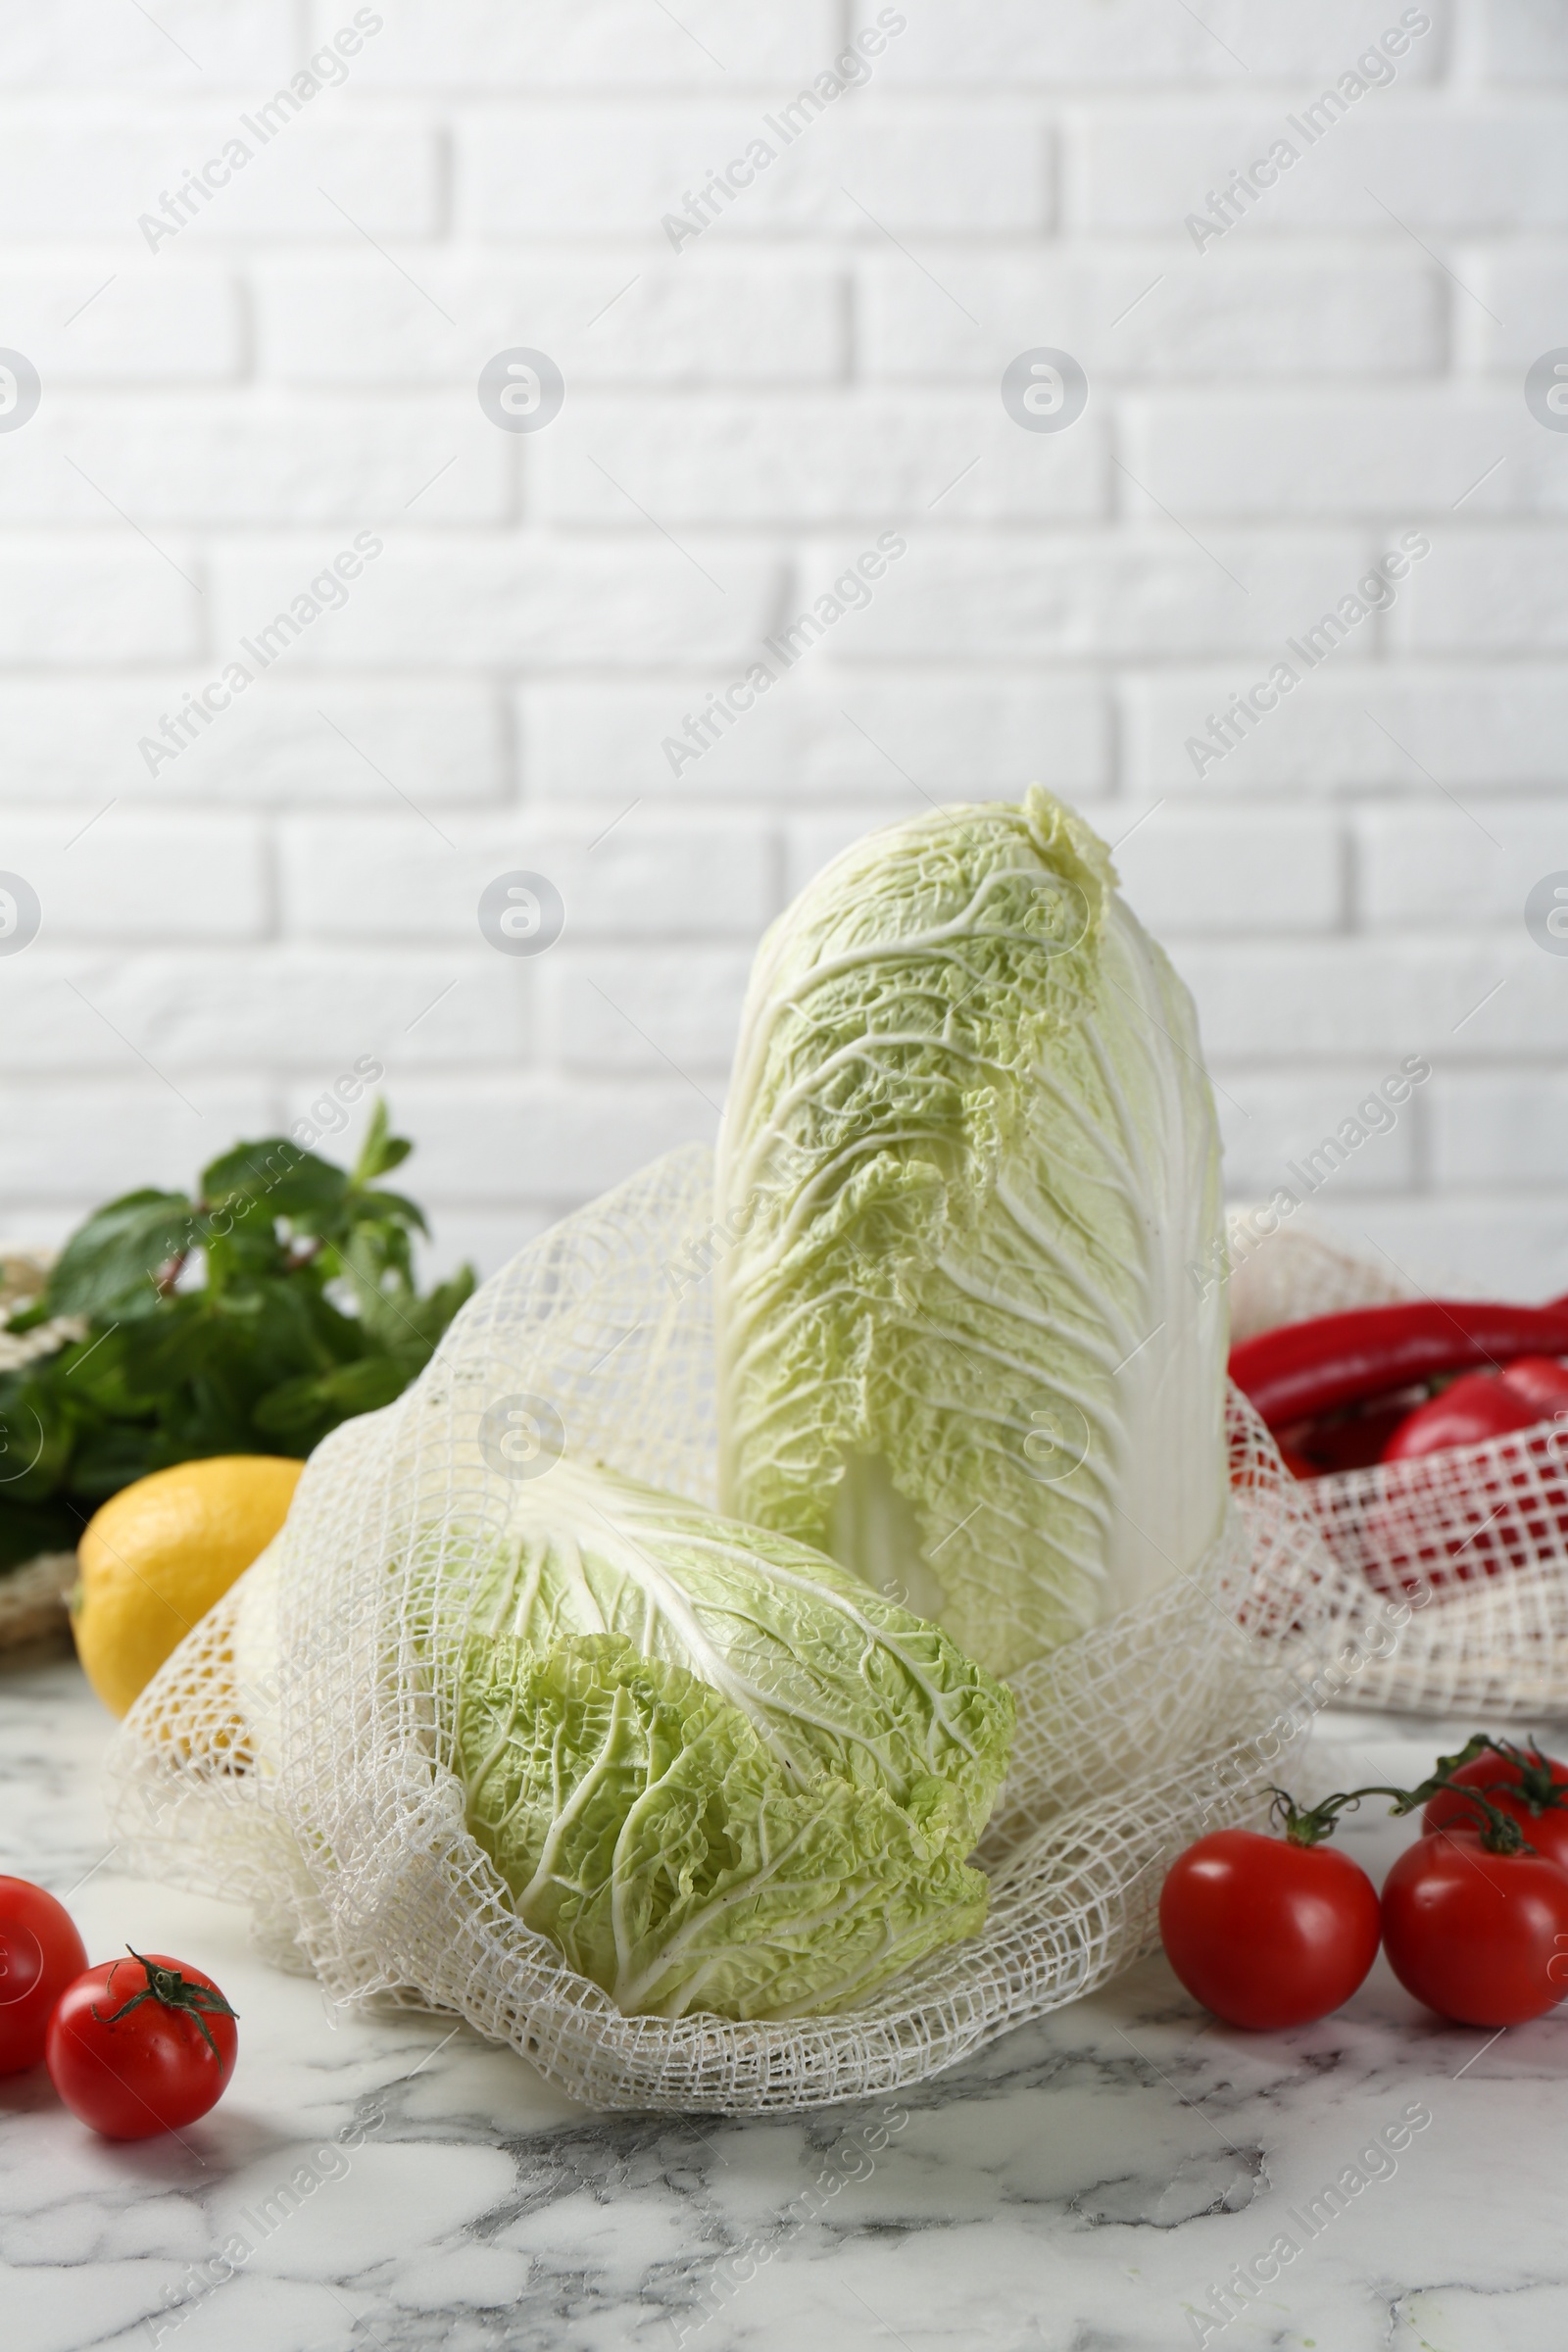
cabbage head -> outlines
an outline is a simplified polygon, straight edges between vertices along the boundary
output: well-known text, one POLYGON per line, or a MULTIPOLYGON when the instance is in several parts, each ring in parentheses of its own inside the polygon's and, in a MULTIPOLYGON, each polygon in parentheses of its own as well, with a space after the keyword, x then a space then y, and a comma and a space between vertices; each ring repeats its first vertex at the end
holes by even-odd
POLYGON ((1005 1675, 1193 1569, 1219 1531, 1226 1496, 1224 1232, 1216 1123, 1189 994, 1117 893, 1108 852, 1078 815, 1034 786, 1022 804, 952 808, 867 836, 820 873, 765 936, 754 969, 719 1147, 716 1309, 722 1507, 814 1545, 944 1627, 972 1657, 1005 1675))
POLYGON ((793 1540, 739 1526, 681 1499, 564 1458, 517 1490, 505 1537, 477 1558, 462 1645, 453 1754, 470 1829, 504 1880, 515 1911, 629 2014, 781 2018, 845 2006, 931 1950, 977 1931, 986 1913, 987 1880, 966 1863, 1003 1778, 1013 1722, 1012 1694, 928 1626, 793 1540))

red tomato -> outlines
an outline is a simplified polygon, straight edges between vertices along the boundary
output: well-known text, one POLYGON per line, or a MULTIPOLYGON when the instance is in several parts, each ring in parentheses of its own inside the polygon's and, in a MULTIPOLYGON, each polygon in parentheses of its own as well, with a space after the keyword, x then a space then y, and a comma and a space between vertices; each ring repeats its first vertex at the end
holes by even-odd
POLYGON ((1404 1987, 1440 2015, 1466 2024, 1502 2028, 1542 2015, 1568 1991, 1568 1873, 1539 1856, 1489 1853, 1474 1833, 1449 1830, 1424 1836, 1400 1855, 1385 1881, 1382 1901, 1384 1944, 1391 1966, 1404 1987))
POLYGON ((1530 1426, 1540 1417, 1537 1407, 1494 1374, 1469 1371, 1402 1420, 1387 1443, 1381 1457, 1384 1462, 1403 1461, 1452 1446, 1469 1446, 1530 1426))
MULTIPOLYGON (((1513 1759, 1493 1750, 1456 1769, 1449 1777, 1458 1785, 1475 1788, 1490 1803, 1518 1822, 1529 1844, 1544 1857, 1568 1871, 1568 1764, 1544 1756, 1538 1768, 1532 1760, 1523 1770, 1513 1759), (1548 1773, 1551 1786, 1564 1791, 1563 1803, 1543 1804, 1541 1785, 1548 1773)), ((1479 1831, 1479 1817, 1474 1807, 1447 1791, 1440 1791, 1425 1807, 1421 1822, 1426 1835, 1451 1825, 1479 1831)))
POLYGON ((1159 1925, 1167 1956, 1186 1990, 1227 2023, 1256 2031, 1310 2023, 1344 2004, 1362 1983, 1378 1951, 1380 1929, 1377 1895, 1366 1874, 1344 1854, 1326 1845, 1305 1846, 1247 1830, 1229 1829, 1206 1836, 1180 1856, 1167 1875, 1160 1897, 1159 1925))
POLYGON ((62 2100, 80 2120, 112 2138, 138 2138, 190 2124, 214 2106, 231 2076, 238 2042, 233 2014, 211 1978, 163 1955, 133 1956, 89 1970, 67 1988, 49 2024, 47 2046, 48 2070, 62 2100))
POLYGON ((18 1878, 0 1877, 0 2076, 34 2066, 43 2061, 49 2017, 61 1993, 86 1966, 86 1952, 75 1926, 62 1904, 43 1888, 18 1878))
POLYGON ((1568 1410, 1568 1367, 1555 1359, 1544 1356, 1524 1356, 1506 1365, 1498 1376, 1503 1385, 1533 1407, 1540 1418, 1549 1418, 1568 1410))

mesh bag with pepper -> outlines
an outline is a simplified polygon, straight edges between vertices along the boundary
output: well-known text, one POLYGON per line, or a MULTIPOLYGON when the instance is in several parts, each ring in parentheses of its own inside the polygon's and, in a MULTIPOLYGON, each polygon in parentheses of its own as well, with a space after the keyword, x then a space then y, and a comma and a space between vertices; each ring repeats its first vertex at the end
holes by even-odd
POLYGON ((1554 1360, 1568 1355, 1568 1306, 1522 1307, 1429 1293, 1388 1266, 1348 1251, 1305 1216, 1253 1245, 1232 1272, 1233 1371, 1282 1445, 1307 1506, 1333 1554, 1380 1594, 1409 1606, 1412 1617, 1393 1654, 1369 1661, 1339 1693, 1347 1703, 1419 1711, 1487 1710, 1523 1719, 1568 1706, 1568 1376, 1554 1360))

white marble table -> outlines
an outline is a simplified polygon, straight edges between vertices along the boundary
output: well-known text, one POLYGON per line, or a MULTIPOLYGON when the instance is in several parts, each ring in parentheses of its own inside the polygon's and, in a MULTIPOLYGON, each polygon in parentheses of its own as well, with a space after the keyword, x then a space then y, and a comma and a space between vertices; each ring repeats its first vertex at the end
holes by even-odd
MULTIPOLYGON (((94 1960, 128 1942, 188 1958, 213 1972, 242 2015, 239 2068, 224 2102, 181 2138, 118 2147, 92 2137, 55 2103, 42 2074, 0 2079, 0 2345, 6 2351, 385 2352, 574 2352, 959 2347, 987 2352, 1168 2352, 1202 2340, 1238 2352, 1555 2352, 1568 2343, 1568 2011, 1494 2039, 1431 2020, 1378 1968, 1344 2014, 1296 2034, 1250 2037, 1216 2026, 1187 1999, 1160 1959, 900 2101, 766 2123, 603 2119, 572 2107, 513 2055, 431 2019, 330 2018, 318 1988, 259 1964, 235 1911, 117 1875, 99 1813, 97 1766, 110 1727, 69 1660, 0 1668, 0 1865, 68 1894, 94 1960), (1349 2167, 1364 2183, 1224 2328, 1193 2319, 1239 2265, 1251 2265, 1349 2167), (1430 2116, 1396 2157, 1356 2159, 1410 2108, 1430 2116)), ((1453 1729, 1341 1716, 1318 1727, 1362 1780, 1415 1775, 1453 1729)), ((1349 1828, 1350 1849, 1378 1875, 1412 1831, 1374 1817, 1349 1828)))

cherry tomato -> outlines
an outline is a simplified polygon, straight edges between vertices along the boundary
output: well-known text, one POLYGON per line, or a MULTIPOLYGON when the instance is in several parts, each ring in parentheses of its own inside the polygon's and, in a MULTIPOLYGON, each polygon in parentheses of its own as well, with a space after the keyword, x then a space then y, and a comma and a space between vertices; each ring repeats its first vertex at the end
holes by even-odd
POLYGON ((1159 1925, 1167 1956, 1182 1984, 1198 2000, 1231 2025, 1261 2031, 1308 2023, 1343 2005, 1363 1982, 1378 1951, 1380 1929, 1378 1898, 1368 1876, 1344 1854, 1326 1845, 1307 1846, 1238 1828, 1205 1836, 1179 1857, 1167 1875, 1160 1897, 1159 1925))
POLYGON ((217 2102, 232 2073, 238 2043, 233 2013, 211 1978, 165 1955, 133 1955, 82 1973, 66 1990, 48 2026, 47 2062, 57 2092, 74 2115, 107 2136, 128 2140, 191 2124, 217 2102))
MULTIPOLYGON (((1455 1784, 1475 1788, 1492 1805, 1518 1822, 1528 1843, 1548 1860, 1568 1871, 1568 1764, 1547 1757, 1528 1758, 1524 1766, 1505 1754, 1491 1750, 1456 1769, 1449 1777, 1455 1784), (1542 1802, 1548 1774, 1550 1786, 1563 1791, 1563 1801, 1553 1804, 1542 1802)), ((1458 1796, 1442 1790, 1427 1803, 1421 1818, 1424 1834, 1450 1826, 1467 1827, 1479 1833, 1479 1818, 1474 1807, 1458 1796)))
POLYGON ((1400 1855, 1385 1881, 1382 1901, 1384 1944, 1391 1966, 1404 1987, 1440 2015, 1462 2023, 1494 2028, 1513 2025, 1543 2014, 1568 1992, 1568 1872, 1536 1855, 1490 1853, 1472 1832, 1442 1829, 1417 1840, 1400 1855))
POLYGON ((24 1880, 0 1876, 0 2076, 34 2066, 43 2061, 49 2017, 63 1990, 86 1968, 86 1952, 77 1930, 64 1906, 46 1890, 24 1880))

